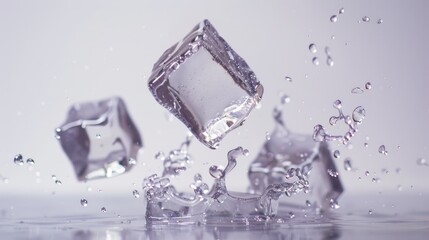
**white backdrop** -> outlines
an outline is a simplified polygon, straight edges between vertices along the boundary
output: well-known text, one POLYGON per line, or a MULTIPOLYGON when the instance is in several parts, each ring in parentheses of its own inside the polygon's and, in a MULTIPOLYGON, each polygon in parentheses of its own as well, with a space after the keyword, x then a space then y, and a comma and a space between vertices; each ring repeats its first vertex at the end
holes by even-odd
MULTIPOLYGON (((154 99, 147 88, 147 80, 153 65, 165 50, 184 36, 200 21, 208 18, 219 32, 248 63, 264 86, 265 90, 261 109, 253 111, 244 126, 231 132, 216 151, 207 148, 195 140, 189 150, 195 161, 190 170, 174 181, 185 190, 196 172, 200 172, 209 183, 208 167, 213 164, 226 164, 226 151, 240 145, 250 150, 250 156, 241 158, 227 184, 230 189, 244 191, 248 185, 246 169, 257 154, 265 139, 265 133, 274 127, 271 110, 279 100, 280 92, 288 94, 292 100, 285 108, 285 118, 290 129, 296 132, 312 134, 313 126, 320 123, 327 127, 329 117, 337 113, 332 107, 333 100, 340 99, 347 114, 360 105, 365 107, 367 116, 349 149, 333 144, 332 148, 341 150, 341 157, 337 162, 346 191, 358 193, 398 192, 398 185, 402 185, 403 192, 422 193, 429 189, 427 185, 429 166, 417 166, 416 161, 420 156, 429 160, 429 143, 428 139, 429 107, 428 88, 429 64, 428 1, 181 1, 22 1, 1 1, 0 6, 0 100, 3 104, 0 125, 0 173, 4 181, 0 183, 0 195, 28 194, 45 195, 55 192, 59 194, 81 194, 89 187, 113 194, 131 194, 132 189, 140 189, 142 178, 152 173, 160 173, 162 163, 155 161, 154 156, 157 151, 167 151, 179 146, 187 131, 183 124, 177 120, 167 121, 166 112, 154 99), (54 136, 54 129, 65 121, 67 109, 72 103, 102 99, 114 95, 122 96, 143 138, 145 149, 139 156, 139 163, 131 172, 115 178, 81 183, 76 180, 72 167, 54 136), (27 165, 17 167, 13 162, 13 156, 19 153, 37 162, 30 170, 27 165), (351 89, 364 86, 369 80, 374 88, 362 94, 351 94, 351 89), (357 172, 347 172, 342 169, 344 157, 350 157, 357 172), (324 51, 326 45, 330 48, 334 66, 328 68, 324 51), (345 11, 334 24, 329 19, 343 7, 345 11), (318 52, 314 55, 307 49, 310 43, 318 44, 318 52), (378 146, 385 145, 389 154, 385 156, 378 153, 378 146), (55 185, 51 177, 53 173, 63 182, 61 186, 55 185), (317 55, 321 60, 320 66, 314 66, 310 60, 317 55), (371 183, 372 177, 380 177, 381 183, 371 183), (371 18, 369 23, 360 22, 365 15, 371 18), (292 82, 285 81, 285 76, 291 76, 292 82), (384 174, 381 168, 386 168, 390 173, 384 174), (377 25, 380 18, 385 22, 377 25), (368 170, 371 176, 363 175, 368 170), (369 148, 363 146, 367 141, 369 148)), ((330 132, 335 133, 338 129, 331 127, 330 132)))

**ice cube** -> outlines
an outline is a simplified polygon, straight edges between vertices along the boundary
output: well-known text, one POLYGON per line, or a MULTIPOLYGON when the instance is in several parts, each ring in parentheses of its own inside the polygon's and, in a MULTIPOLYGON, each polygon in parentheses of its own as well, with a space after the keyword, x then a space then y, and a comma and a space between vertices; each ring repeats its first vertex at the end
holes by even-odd
POLYGON ((263 94, 263 87, 256 78, 253 72, 242 58, 236 54, 208 21, 205 20, 199 24, 182 40, 167 50, 155 64, 148 83, 150 90, 157 101, 185 124, 200 142, 213 149, 217 148, 220 142, 228 132, 240 126, 260 100, 263 94))
POLYGON ((73 105, 69 111, 65 123, 60 127, 56 129, 57 138, 60 142, 63 149, 71 161, 78 179, 83 180, 112 177, 123 173, 131 169, 137 158, 138 150, 143 147, 141 138, 139 133, 128 113, 124 101, 118 97, 113 97, 102 101, 81 103, 73 105))
MULTIPOLYGON (((310 186, 310 198, 317 203, 318 206, 324 209, 329 209, 333 201, 335 202, 343 191, 343 187, 338 176, 333 176, 328 173, 338 173, 329 146, 326 142, 315 142, 310 135, 305 135, 292 133, 283 126, 277 125, 271 136, 270 140, 266 141, 259 154, 251 165, 248 172, 251 185, 250 189, 256 193, 262 193, 268 185, 295 180, 290 174, 289 169, 300 169, 301 173, 307 176, 310 186)), ((282 201, 290 201, 286 197, 282 201)), ((295 174, 296 170, 291 172, 295 174)))

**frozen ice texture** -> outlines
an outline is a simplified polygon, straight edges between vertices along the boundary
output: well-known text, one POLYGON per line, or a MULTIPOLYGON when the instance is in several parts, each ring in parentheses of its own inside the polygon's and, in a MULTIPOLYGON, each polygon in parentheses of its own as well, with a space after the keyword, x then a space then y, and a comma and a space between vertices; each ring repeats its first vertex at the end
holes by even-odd
POLYGON ((124 101, 118 97, 113 97, 102 101, 81 103, 73 105, 69 111, 65 123, 60 127, 56 129, 57 139, 59 140, 64 151, 70 159, 79 180, 87 180, 91 179, 112 177, 123 173, 131 169, 137 158, 138 151, 142 146, 142 141, 139 132, 133 122, 127 111, 124 101))
POLYGON ((249 168, 249 175, 252 192, 259 193, 263 192, 267 186, 285 181, 284 178, 292 180, 294 171, 290 169, 300 169, 301 173, 308 176, 310 196, 317 206, 328 210, 344 190, 338 175, 337 177, 332 176, 328 173, 338 173, 328 143, 324 142, 315 142, 310 135, 305 135, 292 133, 283 124, 277 124, 276 128, 271 134, 270 140, 266 141, 259 154, 249 168))
POLYGON ((207 19, 199 24, 186 36, 180 41, 168 49, 155 64, 148 83, 150 90, 157 101, 185 124, 199 141, 213 149, 217 148, 220 142, 228 132, 240 126, 252 110, 262 98, 263 92, 263 87, 247 64, 226 42, 217 32, 207 19))

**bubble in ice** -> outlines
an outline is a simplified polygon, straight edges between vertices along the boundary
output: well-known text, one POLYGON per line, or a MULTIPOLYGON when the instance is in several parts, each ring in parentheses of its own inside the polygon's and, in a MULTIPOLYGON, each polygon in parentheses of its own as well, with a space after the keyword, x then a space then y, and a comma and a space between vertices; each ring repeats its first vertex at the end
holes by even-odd
POLYGON ((139 198, 140 196, 140 194, 138 190, 133 190, 132 195, 133 193, 134 198, 139 198))
POLYGON ((22 166, 24 163, 23 156, 20 154, 18 154, 14 156, 14 163, 17 165, 22 166))
POLYGON ((292 82, 292 78, 288 76, 285 76, 285 80, 288 82, 292 82))
POLYGON ((380 24, 381 24, 385 21, 382 19, 378 19, 377 23, 380 24))
POLYGON ((336 159, 340 158, 340 151, 339 150, 335 150, 333 154, 334 158, 338 158, 336 159))
POLYGON ((360 94, 364 93, 364 90, 359 87, 356 87, 352 89, 351 92, 352 93, 356 94, 360 94))
POLYGON ((369 90, 373 87, 372 86, 371 82, 367 82, 365 85, 365 89, 368 90, 369 90))
POLYGON ((424 166, 429 166, 429 165, 428 161, 424 158, 418 158, 417 161, 417 165, 424 166))
POLYGON ((317 48, 316 44, 312 43, 309 45, 309 51, 312 53, 316 53, 317 52, 317 48))
POLYGON ((357 124, 361 124, 365 117, 365 109, 361 106, 359 106, 355 108, 352 114, 353 121, 357 123, 357 124))
POLYGON ((89 202, 85 199, 81 199, 80 202, 80 203, 83 207, 87 207, 88 203, 89 202))
POLYGON ((328 56, 326 62, 328 66, 332 67, 334 65, 334 61, 331 56, 328 56))
POLYGON ((380 154, 387 155, 388 153, 386 149, 385 145, 380 145, 378 149, 378 151, 380 154))
POLYGON ((344 169, 347 171, 351 171, 352 169, 352 164, 350 159, 346 159, 345 161, 344 159, 344 169))
POLYGON ((339 14, 343 14, 345 11, 345 9, 344 8, 340 8, 339 10, 339 14))
POLYGON ((107 213, 107 209, 104 207, 102 207, 101 210, 101 212, 105 213, 106 211, 107 213))
POLYGON ((183 123, 201 143, 210 148, 216 149, 224 137, 231 131, 241 126, 250 113, 262 99, 264 88, 248 65, 219 34, 214 27, 208 20, 204 20, 195 27, 192 31, 176 44, 168 49, 164 53, 154 65, 148 83, 149 89, 156 100, 183 123))
POLYGON ((330 21, 334 23, 337 22, 338 18, 337 15, 333 15, 330 17, 330 21))
POLYGON ((321 63, 320 62, 318 58, 319 57, 313 57, 312 62, 315 66, 317 66, 321 63))
POLYGON ((362 21, 365 22, 369 22, 370 21, 370 17, 366 16, 364 16, 363 18, 362 16, 362 21))

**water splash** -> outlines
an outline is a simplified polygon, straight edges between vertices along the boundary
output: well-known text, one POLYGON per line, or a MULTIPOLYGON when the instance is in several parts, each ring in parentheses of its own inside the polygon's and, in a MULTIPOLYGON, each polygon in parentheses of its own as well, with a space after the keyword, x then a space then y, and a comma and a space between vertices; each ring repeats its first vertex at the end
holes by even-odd
POLYGON ((343 120, 343 121, 349 128, 347 132, 343 135, 331 135, 326 132, 324 127, 319 124, 314 127, 313 137, 314 141, 318 142, 337 141, 341 141, 344 145, 348 144, 351 139, 355 134, 358 130, 357 126, 362 123, 365 117, 365 109, 361 106, 356 107, 352 113, 352 116, 344 115, 342 109, 342 103, 340 100, 336 100, 333 105, 334 108, 338 110, 338 116, 331 116, 329 120, 330 125, 335 126, 339 120, 343 120))

